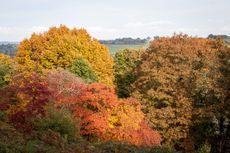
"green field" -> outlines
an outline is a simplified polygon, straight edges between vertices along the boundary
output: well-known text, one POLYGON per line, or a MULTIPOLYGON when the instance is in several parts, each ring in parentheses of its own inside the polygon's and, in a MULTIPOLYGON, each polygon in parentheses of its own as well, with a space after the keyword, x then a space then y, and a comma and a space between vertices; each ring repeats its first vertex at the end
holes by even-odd
POLYGON ((147 48, 148 47, 148 43, 145 43, 141 44, 131 44, 123 45, 117 44, 119 45, 113 44, 104 44, 105 46, 109 48, 111 54, 113 55, 117 52, 116 51, 128 48, 132 48, 136 49, 141 48, 147 48))

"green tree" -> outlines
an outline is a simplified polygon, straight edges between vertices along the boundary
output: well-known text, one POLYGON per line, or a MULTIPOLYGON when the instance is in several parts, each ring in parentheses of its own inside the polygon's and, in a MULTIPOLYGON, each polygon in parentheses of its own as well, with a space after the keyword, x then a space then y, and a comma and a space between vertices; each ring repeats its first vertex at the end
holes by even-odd
POLYGON ((115 64, 114 67, 115 82, 116 88, 117 93, 119 97, 124 98, 129 97, 131 93, 131 85, 135 80, 135 78, 134 73, 135 69, 140 63, 141 56, 144 51, 145 50, 139 49, 126 49, 116 52, 114 59, 115 64))
POLYGON ((69 71, 76 75, 78 77, 82 78, 88 82, 93 82, 97 81, 96 75, 95 74, 87 61, 82 58, 79 58, 77 59, 68 67, 69 71))

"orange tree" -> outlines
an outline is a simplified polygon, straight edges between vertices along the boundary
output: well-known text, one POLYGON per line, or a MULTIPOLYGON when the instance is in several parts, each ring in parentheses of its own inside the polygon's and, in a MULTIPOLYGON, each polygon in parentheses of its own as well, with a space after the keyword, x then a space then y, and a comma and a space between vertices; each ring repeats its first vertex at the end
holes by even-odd
MULTIPOLYGON (((147 50, 142 57, 142 63, 136 70, 137 79, 133 85, 133 96, 141 101, 143 105, 143 110, 147 115, 153 127, 159 130, 163 137, 163 144, 168 145, 172 145, 180 150, 190 151, 194 151, 195 147, 201 147, 194 144, 193 134, 191 128, 195 123, 193 122, 202 122, 200 118, 204 119, 205 114, 212 118, 216 111, 210 108, 216 108, 221 107, 223 97, 224 97, 223 93, 217 82, 217 81, 220 76, 218 55, 224 46, 220 41, 200 38, 195 38, 184 35, 180 35, 175 35, 170 38, 161 38, 152 42, 147 50)), ((212 121, 209 117, 209 121, 212 122, 212 121)))
POLYGON ((144 120, 144 115, 141 111, 140 104, 136 100, 132 99, 118 99, 113 88, 105 85, 97 83, 92 83, 94 84, 90 84, 79 98, 75 99, 76 106, 74 108, 74 115, 82 120, 81 123, 82 128, 81 130, 81 134, 89 139, 89 140, 94 141, 98 139, 98 138, 107 141, 109 140, 122 141, 137 145, 151 146, 160 145, 161 138, 159 134, 148 127, 144 120))
POLYGON ((20 64, 19 70, 24 71, 32 70, 36 69, 40 70, 45 69, 53 69, 59 67, 64 68, 64 69, 71 65, 73 61, 81 57, 85 59, 89 63, 96 75, 99 81, 107 84, 112 85, 114 77, 113 76, 113 61, 111 57, 107 48, 99 43, 98 41, 90 37, 90 35, 83 29, 70 29, 65 26, 61 25, 60 27, 53 27, 48 30, 50 31, 40 34, 34 34, 28 39, 23 40, 18 47, 18 51, 16 55, 16 61, 20 64))

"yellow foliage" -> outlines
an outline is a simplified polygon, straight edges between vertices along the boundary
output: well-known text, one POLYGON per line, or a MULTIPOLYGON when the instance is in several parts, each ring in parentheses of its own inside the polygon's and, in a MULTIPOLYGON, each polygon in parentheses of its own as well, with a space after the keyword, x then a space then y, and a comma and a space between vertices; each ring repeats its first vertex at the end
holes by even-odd
POLYGON ((40 34, 33 34, 30 39, 26 39, 21 42, 16 56, 16 60, 19 64, 19 71, 25 71, 48 69, 53 69, 59 67, 63 68, 67 68, 76 58, 82 57, 88 61, 91 65, 93 70, 97 76, 99 81, 107 84, 112 85, 114 79, 113 72, 113 61, 111 56, 107 48, 99 43, 97 40, 91 38, 89 34, 83 29, 70 29, 65 26, 58 27, 53 27, 48 30, 50 31, 40 34))

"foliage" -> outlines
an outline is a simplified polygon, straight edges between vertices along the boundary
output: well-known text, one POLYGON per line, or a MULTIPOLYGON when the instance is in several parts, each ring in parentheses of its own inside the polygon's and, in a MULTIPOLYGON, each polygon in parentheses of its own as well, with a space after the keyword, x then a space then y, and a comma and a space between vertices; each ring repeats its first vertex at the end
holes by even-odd
POLYGON ((125 143, 109 141, 109 142, 98 144, 95 146, 98 148, 100 148, 100 152, 103 153, 115 153, 113 152, 120 153, 175 153, 175 151, 171 149, 162 147, 151 147, 153 148, 138 147, 134 145, 132 145, 125 143))
POLYGON ((97 40, 91 38, 89 34, 83 29, 70 29, 65 26, 61 25, 60 27, 53 27, 48 30, 50 31, 40 34, 33 34, 30 39, 25 39, 19 44, 18 51, 16 55, 16 60, 20 65, 19 70, 24 71, 32 70, 37 69, 41 70, 44 69, 51 69, 59 67, 64 68, 64 69, 70 66, 77 58, 82 57, 87 60, 95 73, 99 81, 107 84, 112 85, 113 79, 113 69, 112 71, 113 64, 112 57, 111 57, 107 48, 99 43, 97 40))
POLYGON ((69 69, 69 71, 76 75, 78 77, 82 78, 88 82, 96 82, 97 80, 96 76, 93 71, 88 62, 86 61, 82 58, 79 58, 77 59, 70 65, 68 69, 69 69))
POLYGON ((127 100, 118 99, 113 88, 107 86, 102 84, 95 83, 88 85, 85 92, 76 100, 76 106, 74 109, 75 116, 82 119, 81 124, 82 128, 81 130, 81 134, 86 137, 87 136, 89 140, 94 141, 98 138, 105 140, 125 141, 132 144, 139 145, 151 146, 160 144, 160 135, 156 132, 150 129, 144 122, 144 116, 141 111, 139 103, 133 99, 125 99, 127 100))
POLYGON ((114 59, 115 64, 114 68, 115 82, 117 93, 119 97, 124 98, 129 97, 131 93, 130 87, 131 85, 135 80, 134 71, 136 67, 140 64, 140 60, 142 53, 143 55, 143 50, 141 49, 126 49, 124 50, 123 50, 116 52, 114 59))
POLYGON ((161 132, 163 136, 163 145, 172 145, 179 150, 194 151, 194 143, 192 138, 194 134, 190 132, 190 127, 208 114, 212 116, 215 111, 207 108, 217 108, 221 106, 221 100, 224 96, 216 82, 220 75, 217 55, 224 47, 223 43, 217 40, 213 40, 200 38, 193 38, 186 35, 175 35, 170 38, 161 38, 151 42, 150 46, 142 57, 142 63, 136 70, 137 79, 134 84, 133 96, 140 100, 142 102, 144 111, 147 115, 154 128, 161 132))
POLYGON ((45 76, 45 81, 47 84, 48 90, 53 94, 52 96, 54 100, 57 104, 66 104, 64 105, 70 104, 71 106, 72 100, 73 99, 75 99, 79 97, 83 92, 86 87, 85 83, 80 79, 76 77, 75 76, 75 75, 66 70, 64 70, 59 68, 56 70, 52 70, 46 71, 45 76))
POLYGON ((37 117, 46 115, 45 114, 45 110, 44 106, 46 106, 50 100, 50 92, 48 91, 46 83, 44 83, 43 79, 36 73, 31 73, 29 76, 21 74, 14 77, 12 82, 3 90, 1 91, 1 95, 5 95, 0 100, 9 104, 11 104, 10 105, 7 111, 10 117, 10 121, 14 123, 15 127, 23 131, 28 132, 32 130, 33 126, 31 122, 31 119, 36 116, 37 117))
POLYGON ((34 127, 37 130, 43 132, 50 130, 60 134, 60 138, 61 136, 64 140, 69 142, 74 141, 78 138, 79 140, 79 130, 76 125, 77 125, 79 121, 75 120, 77 119, 74 120, 69 109, 67 108, 62 107, 60 108, 56 108, 52 105, 51 105, 47 107, 47 114, 44 118, 36 120, 33 121, 34 127))
POLYGON ((1 54, 0 55, 0 88, 6 86, 11 80, 12 75, 14 70, 14 64, 12 59, 8 56, 1 54))

